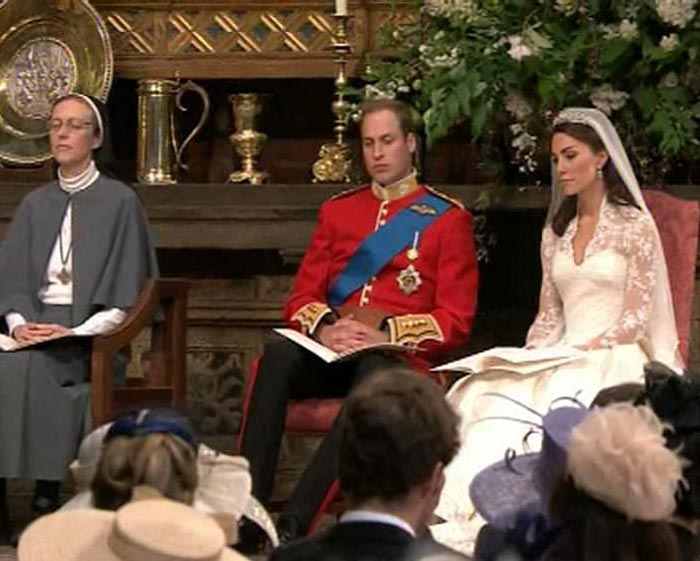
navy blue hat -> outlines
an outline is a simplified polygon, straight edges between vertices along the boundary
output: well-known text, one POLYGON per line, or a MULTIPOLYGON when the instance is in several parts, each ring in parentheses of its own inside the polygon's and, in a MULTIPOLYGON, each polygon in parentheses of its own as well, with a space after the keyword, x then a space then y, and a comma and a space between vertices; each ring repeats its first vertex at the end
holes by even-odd
POLYGON ((121 436, 128 437, 142 436, 150 434, 171 434, 180 438, 188 444, 197 452, 198 443, 192 426, 188 418, 172 409, 166 408, 152 408, 139 410, 117 419, 111 426, 104 439, 105 443, 113 438, 121 436))

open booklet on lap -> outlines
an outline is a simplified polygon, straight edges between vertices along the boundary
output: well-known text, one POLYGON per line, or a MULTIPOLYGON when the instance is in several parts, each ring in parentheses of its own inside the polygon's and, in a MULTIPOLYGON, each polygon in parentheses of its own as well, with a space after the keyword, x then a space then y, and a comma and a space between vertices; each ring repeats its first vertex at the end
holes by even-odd
POLYGON ((581 359, 585 356, 584 352, 576 348, 563 346, 552 346, 543 348, 529 349, 518 347, 495 347, 482 352, 459 359, 434 368, 433 371, 455 371, 469 373, 478 373, 488 370, 514 370, 522 374, 526 374, 563 365, 581 359))
POLYGON ((82 337, 73 333, 66 334, 55 334, 35 340, 25 342, 21 342, 13 338, 3 334, 0 334, 0 351, 7 352, 11 352, 42 344, 47 342, 65 338, 82 337))
POLYGON ((356 349, 349 350, 341 353, 336 352, 313 339, 295 330, 286 328, 276 328, 274 331, 290 340, 311 352, 326 362, 329 363, 350 359, 366 352, 380 350, 387 350, 405 352, 409 350, 406 346, 388 342, 369 345, 356 349))

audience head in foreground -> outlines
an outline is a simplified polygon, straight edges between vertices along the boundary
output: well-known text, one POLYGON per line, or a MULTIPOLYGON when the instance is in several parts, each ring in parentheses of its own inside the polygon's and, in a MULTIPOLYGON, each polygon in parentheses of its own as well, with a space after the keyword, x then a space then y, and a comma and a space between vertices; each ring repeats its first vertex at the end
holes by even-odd
POLYGON ((133 412, 95 430, 85 438, 70 469, 79 493, 63 506, 62 510, 93 508, 116 510, 133 499, 133 492, 142 486, 154 489, 163 497, 192 506, 199 511, 214 516, 226 531, 228 543, 235 543, 238 538, 237 525, 244 516, 260 528, 274 546, 279 541, 273 523, 268 513, 251 494, 252 481, 247 460, 243 457, 224 454, 197 442, 189 420, 178 412, 168 408, 154 408, 133 412))
POLYGON ((472 484, 471 493, 478 511, 490 523, 479 538, 477 553, 484 560, 511 558, 523 560, 534 559, 552 561, 604 560, 644 561, 679 560, 679 546, 670 519, 676 508, 676 494, 683 479, 683 459, 668 446, 664 434, 665 426, 649 407, 619 402, 591 410, 567 408, 555 409, 544 418, 545 436, 541 452, 504 460, 478 474, 472 484))
POLYGON ((158 490, 165 498, 192 505, 198 482, 197 463, 197 444, 191 424, 187 418, 169 408, 141 410, 120 418, 111 425, 104 438, 104 445, 92 483, 93 503, 95 507, 108 510, 115 510, 130 500, 133 488, 139 485, 147 485, 158 490))
POLYGON ((423 559, 464 560, 464 556, 435 542, 426 530, 444 483, 444 470, 458 450, 458 418, 446 401, 439 386, 428 377, 403 368, 392 368, 378 371, 360 383, 347 398, 340 422, 339 481, 348 508, 337 524, 325 532, 284 546, 272 553, 270 561, 318 561, 332 559, 336 561, 403 561, 423 559))
POLYGON ((645 561, 671 561, 679 558, 678 544, 669 520, 676 508, 675 495, 683 477, 683 462, 680 456, 666 446, 663 424, 648 406, 636 407, 626 402, 594 409, 573 432, 567 451, 567 472, 555 487, 550 507, 553 520, 568 527, 558 549, 555 545, 547 559, 560 559, 573 553, 572 559, 617 559, 645 561))
POLYGON ((651 362, 645 368, 645 385, 636 402, 650 406, 665 425, 664 435, 671 450, 678 451, 684 459, 683 475, 685 480, 679 487, 676 494, 676 509, 672 518, 673 527, 679 540, 683 560, 694 560, 700 558, 700 475, 700 375, 696 372, 688 372, 682 376, 677 375, 674 371, 658 362, 651 362))
POLYGON ((381 372, 359 385, 347 400, 342 423, 339 462, 340 486, 352 509, 385 511, 404 518, 418 533, 426 526, 432 515, 444 482, 444 470, 454 456, 459 446, 457 426, 458 418, 447 403, 440 388, 429 378, 407 371, 398 376, 392 372, 381 372))

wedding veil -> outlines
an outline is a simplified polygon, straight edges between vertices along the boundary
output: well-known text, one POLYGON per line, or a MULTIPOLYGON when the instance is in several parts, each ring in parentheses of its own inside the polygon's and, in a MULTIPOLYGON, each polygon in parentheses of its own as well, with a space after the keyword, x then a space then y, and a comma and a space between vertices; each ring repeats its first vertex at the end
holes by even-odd
MULTIPOLYGON (((679 371, 683 370, 683 363, 678 348, 678 339, 668 274, 658 230, 654 224, 657 249, 657 254, 662 257, 657 261, 656 282, 653 291, 649 321, 644 342, 651 359, 659 361, 679 371)), ((651 216, 643 198, 641 190, 623 145, 615 128, 605 114, 594 108, 566 108, 555 118, 555 124, 568 123, 577 123, 589 126, 597 133, 622 181, 637 204, 647 215, 651 216)), ((548 224, 552 221, 565 198, 554 165, 552 171, 552 192, 547 217, 548 224)))

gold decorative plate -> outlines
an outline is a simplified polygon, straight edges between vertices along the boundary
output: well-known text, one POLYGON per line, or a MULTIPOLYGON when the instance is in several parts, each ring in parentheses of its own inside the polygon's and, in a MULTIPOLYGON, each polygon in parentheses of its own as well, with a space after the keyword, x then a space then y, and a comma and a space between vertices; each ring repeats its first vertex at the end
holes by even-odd
POLYGON ((113 55, 106 26, 92 6, 84 0, 0 0, 0 160, 12 164, 29 165, 43 162, 51 157, 46 124, 52 101, 71 91, 77 91, 106 100, 113 78, 113 55))

